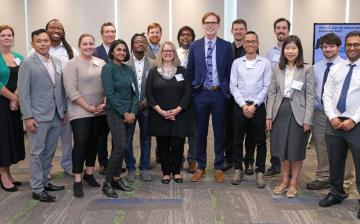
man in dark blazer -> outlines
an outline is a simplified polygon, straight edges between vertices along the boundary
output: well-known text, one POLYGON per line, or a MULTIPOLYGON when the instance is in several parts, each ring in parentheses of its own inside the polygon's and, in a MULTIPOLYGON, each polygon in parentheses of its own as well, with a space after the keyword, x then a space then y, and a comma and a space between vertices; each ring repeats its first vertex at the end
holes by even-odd
POLYGON ((233 59, 233 53, 231 43, 217 37, 217 31, 219 28, 220 18, 215 12, 208 12, 203 16, 202 21, 205 36, 191 44, 189 53, 188 66, 187 68, 192 82, 192 87, 198 137, 197 138, 197 155, 198 169, 192 177, 193 183, 201 180, 205 173, 207 156, 206 149, 209 120, 211 114, 214 133, 214 139, 215 161, 214 160, 215 174, 214 178, 216 182, 224 182, 224 175, 222 171, 224 159, 224 154, 223 141, 224 137, 225 109, 226 101, 230 98, 229 86, 229 82, 231 67, 233 59))
MULTIPOLYGON (((107 63, 111 62, 108 56, 108 53, 111 43, 115 40, 116 36, 116 29, 114 24, 110 22, 106 22, 108 23, 104 23, 101 27, 101 34, 103 42, 102 44, 95 48, 94 55, 93 53, 94 56, 102 59, 107 63)), ((107 174, 106 173, 106 170, 108 159, 107 143, 107 139, 109 132, 109 128, 107 124, 106 123, 106 127, 99 137, 98 156, 98 161, 100 166, 100 170, 99 173, 103 175, 107 174)))

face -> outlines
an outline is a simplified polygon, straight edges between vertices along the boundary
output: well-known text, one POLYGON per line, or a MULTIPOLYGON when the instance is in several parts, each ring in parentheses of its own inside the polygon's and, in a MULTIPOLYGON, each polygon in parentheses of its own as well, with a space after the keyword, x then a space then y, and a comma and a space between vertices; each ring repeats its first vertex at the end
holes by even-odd
POLYGON ((40 33, 39 35, 35 35, 32 40, 32 46, 36 52, 44 56, 47 56, 50 48, 50 39, 48 34, 46 33, 40 33))
POLYGON ((288 62, 293 62, 291 63, 295 62, 296 58, 297 58, 299 53, 299 49, 298 48, 294 42, 291 42, 287 44, 284 49, 284 55, 288 62))
POLYGON ((61 41, 64 35, 64 30, 62 24, 58 21, 53 21, 49 23, 47 30, 47 32, 50 38, 51 42, 56 42, 61 41))
POLYGON ((111 45, 111 43, 115 40, 116 36, 116 29, 112 26, 107 26, 103 27, 102 35, 102 39, 105 44, 107 45, 111 45))
POLYGON ((149 41, 151 44, 155 45, 159 43, 161 38, 162 33, 161 32, 159 27, 155 27, 155 28, 150 29, 148 33, 147 34, 149 41))
POLYGON ((184 46, 188 47, 193 40, 191 32, 188 30, 184 30, 180 35, 179 40, 180 46, 184 46))
POLYGON ((0 34, 0 45, 4 47, 12 47, 14 39, 14 37, 11 30, 10 29, 7 29, 3 30, 0 34))
POLYGON ((256 53, 257 49, 258 49, 258 45, 259 43, 257 38, 256 35, 252 34, 246 34, 244 40, 244 45, 243 45, 245 50, 247 54, 252 54, 256 53))
POLYGON ((360 37, 358 36, 351 36, 353 37, 349 37, 346 41, 346 54, 348 58, 351 62, 354 62, 360 58, 360 37))
POLYGON ((117 61, 118 62, 123 62, 125 60, 127 52, 126 51, 126 46, 123 44, 121 43, 117 45, 116 46, 112 52, 113 56, 113 60, 117 61))
POLYGON ((133 43, 133 51, 136 52, 140 53, 145 52, 147 46, 147 42, 144 36, 136 36, 133 43))
POLYGON ((95 48, 95 43, 91 36, 86 36, 81 39, 81 40, 79 48, 80 52, 80 54, 86 57, 91 57, 93 55, 95 48))
POLYGON ((205 20, 203 24, 203 28, 204 30, 205 36, 210 37, 215 37, 217 33, 218 27, 219 29, 219 24, 217 18, 215 16, 211 15, 205 19, 205 20))
POLYGON ((234 23, 231 32, 234 38, 234 40, 239 41, 243 40, 245 35, 247 31, 247 29, 246 29, 244 24, 240 23, 242 24, 234 23))
POLYGON ((175 53, 171 46, 167 44, 165 44, 162 50, 162 58, 163 62, 172 62, 174 59, 174 55, 175 53))
POLYGON ((276 23, 274 31, 278 41, 283 41, 289 34, 289 29, 286 21, 283 21, 276 23))
POLYGON ((323 43, 321 48, 323 53, 324 57, 328 59, 332 59, 336 57, 337 56, 339 51, 339 47, 335 44, 327 44, 323 43))

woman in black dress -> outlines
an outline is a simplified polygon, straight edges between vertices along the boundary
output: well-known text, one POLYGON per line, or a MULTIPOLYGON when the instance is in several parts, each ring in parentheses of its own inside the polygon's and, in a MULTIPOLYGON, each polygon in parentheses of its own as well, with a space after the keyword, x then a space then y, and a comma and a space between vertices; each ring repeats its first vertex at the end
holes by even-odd
POLYGON ((172 175, 176 183, 181 183, 183 180, 180 174, 183 155, 185 137, 190 136, 194 129, 192 128, 193 118, 190 108, 191 96, 191 82, 188 78, 186 69, 180 66, 180 62, 176 52, 176 47, 172 42, 166 41, 160 48, 160 52, 157 56, 157 66, 151 69, 148 76, 146 84, 146 96, 149 107, 148 134, 151 136, 156 136, 163 175, 161 182, 164 184, 169 184, 172 175))
POLYGON ((0 28, 0 116, 1 120, 0 137, 0 171, 1 179, 0 183, 2 188, 6 191, 17 191, 17 187, 22 183, 18 182, 15 182, 12 176, 11 176, 9 168, 11 164, 15 164, 25 158, 23 125, 21 117, 18 98, 16 90, 17 87, 18 71, 20 63, 23 59, 23 56, 11 50, 14 40, 14 30, 9 26, 3 24, 0 28))

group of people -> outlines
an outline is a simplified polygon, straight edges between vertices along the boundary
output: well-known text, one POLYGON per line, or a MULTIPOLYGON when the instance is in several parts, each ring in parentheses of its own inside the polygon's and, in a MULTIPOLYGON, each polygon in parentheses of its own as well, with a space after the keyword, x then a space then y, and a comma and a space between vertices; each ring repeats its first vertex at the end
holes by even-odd
POLYGON ((188 26, 181 27, 177 36, 180 47, 167 40, 160 44, 162 29, 158 23, 148 25, 147 33, 135 33, 131 39, 130 50, 124 40, 115 40, 116 29, 113 23, 104 23, 100 29, 103 41, 100 46, 95 47, 95 38, 90 34, 81 34, 78 43, 79 53, 66 42, 64 29, 60 21, 55 19, 48 22, 45 29, 35 30, 31 35, 33 49, 26 59, 12 50, 14 37, 14 30, 8 25, 0 26, 0 85, 1 91, 0 112, 6 128, 1 131, 0 169, 2 189, 14 192, 21 183, 14 180, 9 171, 9 166, 25 158, 22 118, 30 140, 29 160, 31 176, 30 183, 34 199, 52 203, 56 198, 47 192, 65 188, 50 183, 51 164, 60 135, 64 136, 62 147, 66 147, 66 136, 73 135, 73 150, 63 149, 61 164, 65 173, 74 176, 73 195, 79 198, 84 197, 82 180, 92 187, 101 187, 104 194, 110 197, 119 197, 115 190, 132 191, 128 183, 136 180, 136 173, 133 140, 136 122, 139 122, 140 158, 140 178, 145 181, 153 180, 150 170, 151 136, 156 137, 156 155, 161 164, 162 174, 161 183, 168 184, 172 179, 177 183, 183 183, 181 172, 183 161, 185 138, 188 138, 189 148, 187 158, 189 172, 194 173, 191 182, 201 181, 205 174, 207 159, 207 139, 210 115, 214 132, 214 180, 219 183, 224 182, 224 172, 233 167, 231 183, 239 186, 245 174, 249 175, 256 174, 256 186, 263 189, 266 185, 265 176, 283 175, 281 181, 273 190, 274 194, 286 194, 290 199, 298 195, 298 181, 311 131, 317 154, 318 166, 316 172, 316 180, 306 185, 308 189, 316 190, 330 187, 330 193, 318 203, 321 207, 327 207, 340 202, 347 197, 344 187, 344 172, 353 173, 355 168, 357 188, 360 192, 360 105, 357 100, 360 95, 360 32, 354 31, 347 34, 345 41, 346 61, 338 56, 342 41, 335 33, 323 35, 320 45, 325 59, 312 66, 305 63, 301 41, 297 35, 289 35, 291 23, 283 17, 274 21, 274 31, 278 43, 263 57, 259 55, 259 38, 255 31, 248 31, 246 20, 238 19, 232 22, 233 44, 217 36, 221 17, 213 12, 206 12, 201 19, 205 37, 195 40, 194 30, 188 26), (270 131, 270 141, 271 167, 266 171, 266 130, 270 131), (93 176, 97 154, 100 166, 100 172, 106 176, 102 186, 93 176), (112 138, 111 155, 107 155, 107 139, 110 130, 112 138), (123 160, 128 172, 122 175, 123 160), (350 149, 353 159, 346 155, 350 149), (68 124, 71 131, 64 130, 68 124))

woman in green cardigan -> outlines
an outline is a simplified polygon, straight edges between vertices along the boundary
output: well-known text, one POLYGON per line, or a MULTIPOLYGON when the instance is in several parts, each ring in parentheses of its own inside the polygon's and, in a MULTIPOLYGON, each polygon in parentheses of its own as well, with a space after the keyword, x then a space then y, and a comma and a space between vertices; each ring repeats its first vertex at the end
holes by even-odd
POLYGON ((11 176, 9 168, 11 164, 15 164, 25 158, 24 136, 19 105, 19 102, 16 89, 17 89, 18 70, 20 64, 23 59, 23 56, 11 50, 13 46, 14 38, 14 30, 9 25, 1 25, 0 28, 0 116, 1 120, 0 139, 0 171, 1 179, 0 183, 2 188, 6 191, 14 192, 18 190, 17 187, 22 183, 14 181, 13 177, 11 176))

